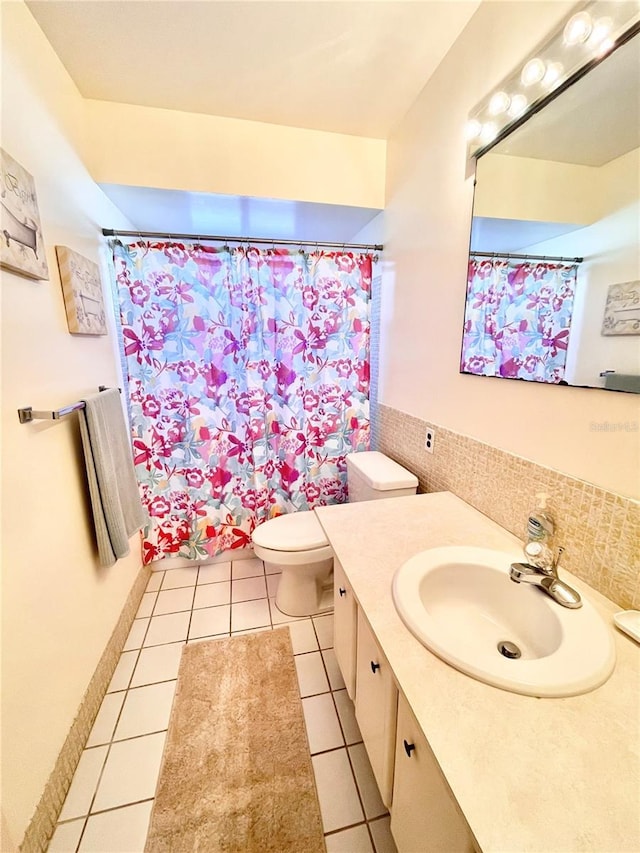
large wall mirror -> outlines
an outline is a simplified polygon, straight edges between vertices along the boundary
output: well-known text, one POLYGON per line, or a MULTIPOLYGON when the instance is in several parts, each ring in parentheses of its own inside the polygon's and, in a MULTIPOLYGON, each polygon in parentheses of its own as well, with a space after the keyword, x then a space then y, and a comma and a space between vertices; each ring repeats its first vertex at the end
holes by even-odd
POLYGON ((640 393, 640 35, 635 35, 477 159, 461 368, 466 373, 640 393))

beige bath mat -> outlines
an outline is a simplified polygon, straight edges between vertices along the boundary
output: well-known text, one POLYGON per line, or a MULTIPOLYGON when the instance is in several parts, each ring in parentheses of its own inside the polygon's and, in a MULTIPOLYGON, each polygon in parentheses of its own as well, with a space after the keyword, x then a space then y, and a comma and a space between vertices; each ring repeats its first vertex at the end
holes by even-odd
POLYGON ((326 851, 288 627, 276 630, 186 645, 183 651, 174 702, 145 851, 149 853, 304 853, 326 851))

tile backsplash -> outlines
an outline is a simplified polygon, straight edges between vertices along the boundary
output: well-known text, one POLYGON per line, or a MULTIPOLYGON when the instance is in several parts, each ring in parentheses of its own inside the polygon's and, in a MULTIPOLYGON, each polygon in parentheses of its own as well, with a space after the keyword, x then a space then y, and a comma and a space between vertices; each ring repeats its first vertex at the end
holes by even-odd
POLYGON ((526 521, 538 491, 549 494, 549 505, 556 522, 555 544, 565 547, 561 565, 623 608, 640 608, 640 503, 434 424, 436 431, 434 453, 425 452, 424 441, 427 422, 392 408, 377 404, 372 445, 412 471, 419 479, 421 492, 450 491, 521 539, 525 536, 526 521))

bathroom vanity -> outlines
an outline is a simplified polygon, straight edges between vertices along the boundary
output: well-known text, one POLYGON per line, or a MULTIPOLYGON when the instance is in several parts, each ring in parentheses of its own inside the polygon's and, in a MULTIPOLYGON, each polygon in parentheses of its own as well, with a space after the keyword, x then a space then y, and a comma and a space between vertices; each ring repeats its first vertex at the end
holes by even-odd
POLYGON ((522 545, 515 537, 452 494, 447 492, 321 508, 315 510, 335 552, 335 650, 382 796, 391 813, 391 827, 399 852, 461 851, 640 851, 640 647, 613 627, 612 614, 621 609, 567 571, 560 574, 598 609, 615 634, 616 666, 610 678, 599 688, 579 696, 543 699, 513 693, 483 683, 449 666, 414 638, 398 614, 392 598, 392 578, 399 567, 419 551, 446 546, 473 546, 504 551, 506 562, 522 545))

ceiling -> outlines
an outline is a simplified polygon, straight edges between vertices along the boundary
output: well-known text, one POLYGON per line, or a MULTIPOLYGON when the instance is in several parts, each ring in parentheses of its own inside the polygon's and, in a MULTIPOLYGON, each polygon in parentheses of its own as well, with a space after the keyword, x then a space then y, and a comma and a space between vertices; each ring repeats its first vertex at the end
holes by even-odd
MULTIPOLYGON (((27 0, 27 5, 81 93, 86 98, 206 114, 374 138, 386 138, 411 105, 478 6, 478 0, 282 0, 27 0)), ((348 243, 380 213, 371 209, 103 184, 103 190, 138 230, 348 243)), ((379 219, 369 227, 367 242, 381 242, 381 224, 379 219)))
POLYGON ((139 231, 157 231, 170 234, 216 235, 230 237, 257 237, 273 239, 302 241, 306 245, 315 242, 351 242, 365 226, 369 226, 366 243, 382 243, 381 221, 371 224, 380 211, 375 209, 295 201, 125 186, 113 184, 99 184, 104 192, 135 226, 139 231))
POLYGON ((480 0, 331 0, 316 2, 305 0, 140 0, 27 0, 27 5, 84 97, 95 99, 215 115, 383 139, 401 119, 479 5, 480 0))
POLYGON ((583 225, 560 222, 530 221, 485 217, 473 217, 471 236, 470 254, 476 252, 493 253, 497 252, 510 253, 516 253, 525 251, 530 247, 561 236, 583 227, 583 225))

